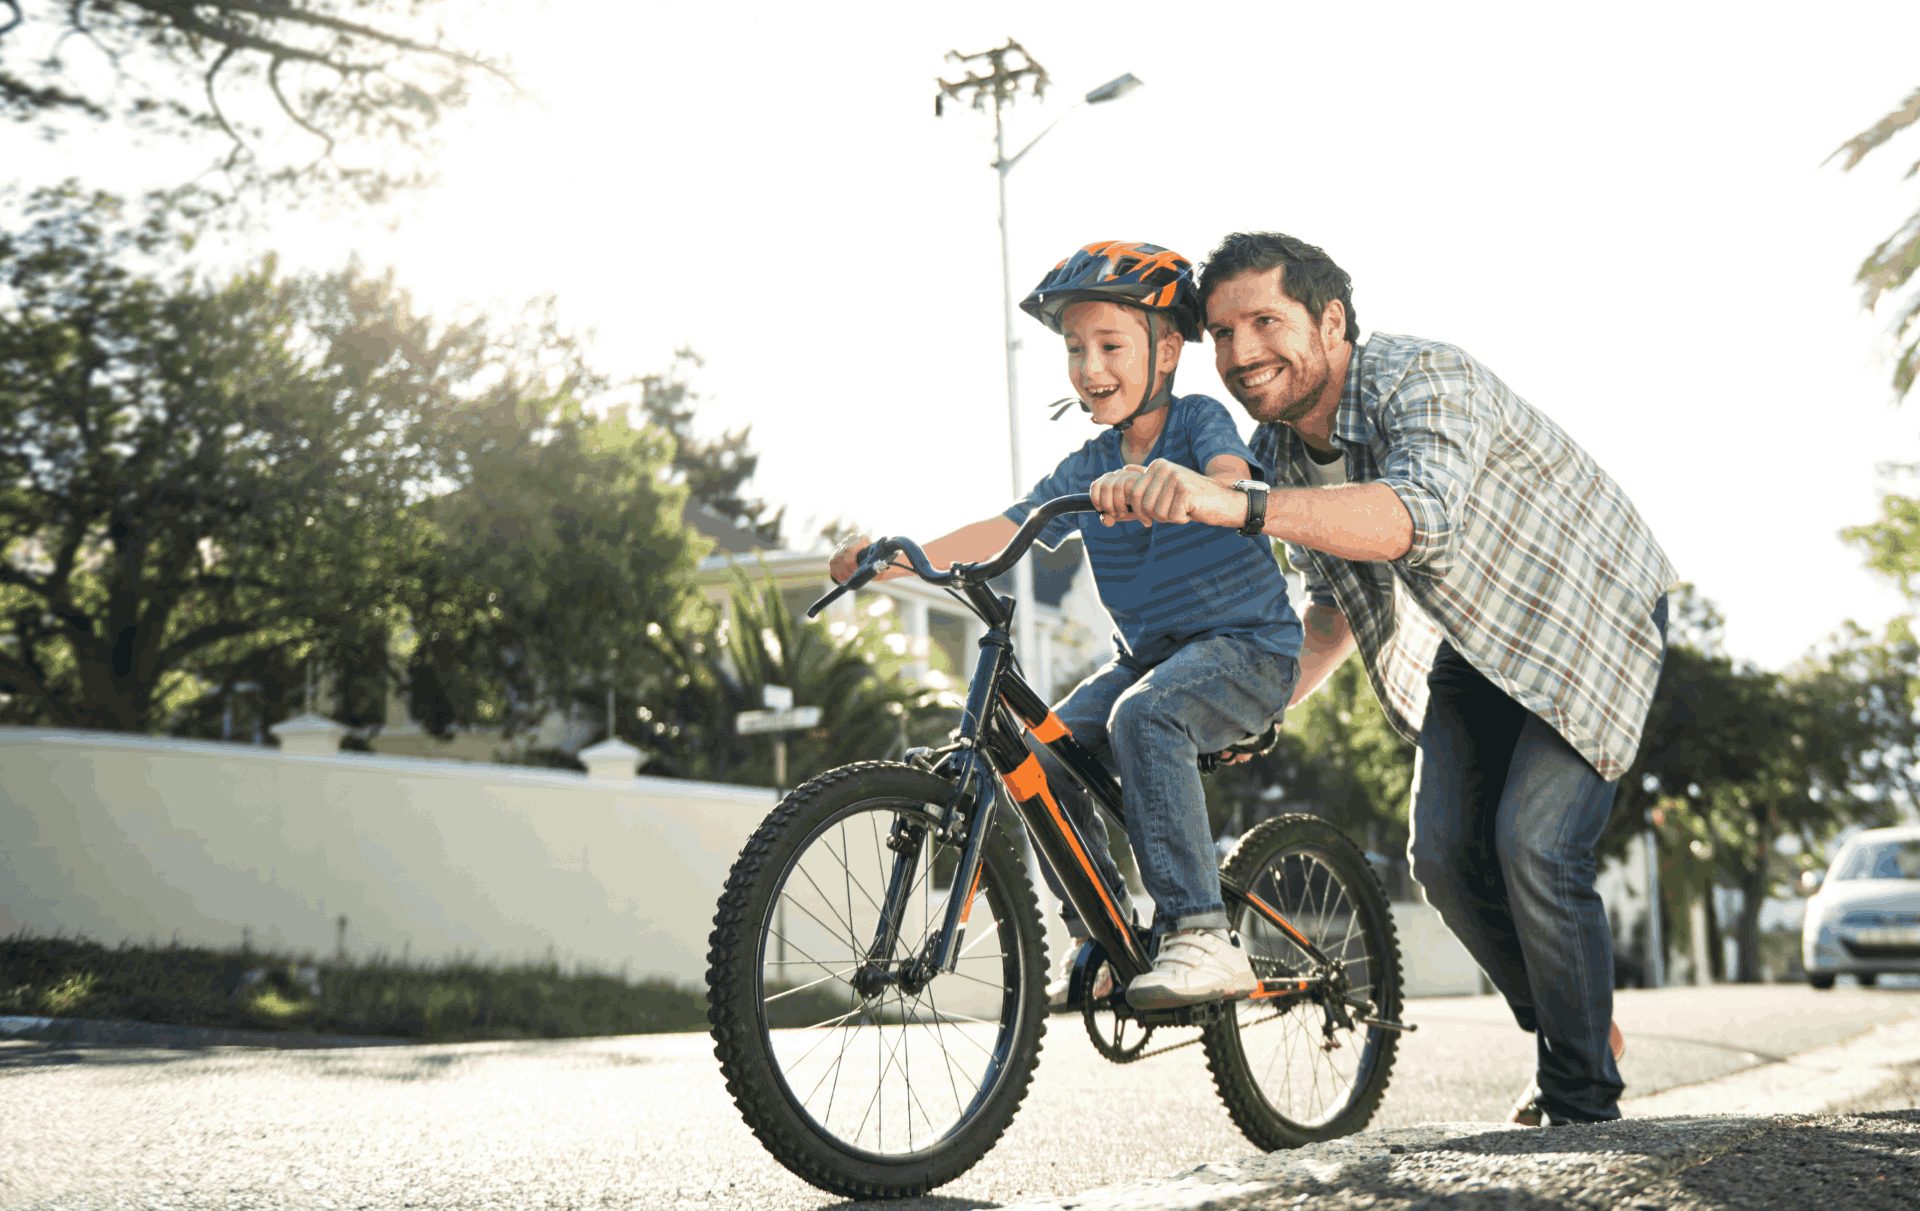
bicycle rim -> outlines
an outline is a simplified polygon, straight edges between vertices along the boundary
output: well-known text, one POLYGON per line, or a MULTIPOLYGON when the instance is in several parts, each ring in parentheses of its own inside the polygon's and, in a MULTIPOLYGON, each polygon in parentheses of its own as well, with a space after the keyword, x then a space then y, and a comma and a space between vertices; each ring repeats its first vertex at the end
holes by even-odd
MULTIPOLYGON (((925 822, 926 806, 911 800, 876 798, 853 803, 828 816, 793 850, 762 921, 758 995, 770 1060, 788 1099, 820 1136, 854 1155, 891 1163, 936 1151, 980 1112, 1013 1069, 1023 1010, 1022 976, 1030 956, 1013 921, 1013 901, 988 860, 975 889, 958 965, 912 994, 894 986, 863 997, 850 982, 875 940, 895 855, 886 843, 896 819, 925 822)), ((929 831, 907 877, 910 893, 888 964, 919 955, 943 919, 958 848, 939 845, 929 831)))
MULTIPOLYGON (((1388 1031, 1360 1026, 1326 1029, 1327 1013, 1317 1001, 1277 998, 1240 1001, 1232 1021, 1210 1032, 1208 1051, 1221 1092, 1241 1129, 1262 1146, 1277 1148, 1345 1135, 1364 1127, 1379 1103, 1389 1076, 1396 1038, 1388 1031)), ((1398 958, 1389 910, 1360 851, 1324 821, 1283 817, 1248 835, 1227 865, 1241 888, 1273 908, 1345 971, 1351 995, 1372 1002, 1380 1014, 1398 1014, 1398 958)), ((1242 898, 1234 897, 1228 908, 1257 975, 1264 979, 1314 975, 1315 963, 1302 947, 1242 898)))

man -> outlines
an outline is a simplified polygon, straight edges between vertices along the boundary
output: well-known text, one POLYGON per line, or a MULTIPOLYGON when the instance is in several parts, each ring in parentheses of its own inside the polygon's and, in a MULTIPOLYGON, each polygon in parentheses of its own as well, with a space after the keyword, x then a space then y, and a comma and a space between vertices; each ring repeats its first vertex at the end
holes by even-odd
POLYGON ((1410 852, 1415 878, 1537 1042, 1537 1078, 1514 1109, 1514 1122, 1590 1122, 1618 1118, 1620 1037, 1611 1025, 1612 952, 1609 925, 1595 888, 1596 851, 1620 775, 1632 761, 1662 661, 1670 563, 1625 494, 1561 429, 1462 350, 1425 339, 1376 333, 1360 347, 1348 275, 1318 248, 1282 234, 1238 233, 1223 241, 1205 267, 1199 287, 1221 379, 1260 426, 1251 444, 1257 462, 1276 468, 1273 490, 1236 490, 1157 462, 1104 475, 1090 490, 1101 510, 1147 521, 1253 528, 1285 541, 1309 593, 1297 700, 1312 692, 1357 645, 1388 718, 1418 746, 1410 852))

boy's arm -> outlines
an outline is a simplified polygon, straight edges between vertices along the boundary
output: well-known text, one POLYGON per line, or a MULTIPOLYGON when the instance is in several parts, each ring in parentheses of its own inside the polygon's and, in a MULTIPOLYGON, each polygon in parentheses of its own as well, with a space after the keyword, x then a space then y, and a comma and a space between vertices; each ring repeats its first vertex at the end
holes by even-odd
MULTIPOLYGON (((922 546, 929 560, 938 570, 949 567, 956 562, 981 562, 1001 551, 1018 530, 1018 524, 1006 517, 997 515, 964 526, 922 546)), ((845 540, 830 559, 829 573, 834 582, 843 583, 855 572, 861 552, 872 543, 866 536, 857 535, 845 540)), ((913 574, 904 568, 889 568, 879 573, 874 580, 885 580, 913 574)))

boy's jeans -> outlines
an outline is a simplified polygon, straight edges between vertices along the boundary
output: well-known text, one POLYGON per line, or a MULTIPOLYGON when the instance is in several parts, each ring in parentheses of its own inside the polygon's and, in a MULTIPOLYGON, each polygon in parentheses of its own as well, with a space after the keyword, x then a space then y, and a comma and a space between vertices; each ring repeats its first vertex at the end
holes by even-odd
MULTIPOLYGON (((1296 658, 1272 653, 1243 637, 1227 636, 1196 641, 1149 669, 1123 653, 1074 689, 1055 710, 1076 739, 1121 779, 1127 831, 1145 889, 1156 903, 1155 930, 1228 927, 1197 758, 1200 752, 1216 752, 1264 729, 1284 712, 1298 677, 1296 658)), ((1063 807, 1077 825, 1117 902, 1125 904, 1125 884, 1107 849, 1105 820, 1100 810, 1042 746, 1039 753, 1063 807)), ((1066 924, 1075 937, 1087 934, 1049 866, 1041 862, 1049 886, 1063 902, 1066 924)))
MULTIPOLYGON (((1537 1080, 1542 1102, 1553 1117, 1585 1122, 1616 1119, 1623 1084, 1608 1044, 1614 986, 1610 922, 1594 885, 1599 841, 1616 792, 1558 733, 1480 674, 1448 644, 1442 645, 1429 678, 1430 699, 1418 745, 1409 853, 1414 875, 1431 903, 1506 1000, 1521 1028, 1536 1034, 1537 1080)), ((1662 596, 1652 615, 1663 637, 1666 630, 1666 599, 1662 596)))

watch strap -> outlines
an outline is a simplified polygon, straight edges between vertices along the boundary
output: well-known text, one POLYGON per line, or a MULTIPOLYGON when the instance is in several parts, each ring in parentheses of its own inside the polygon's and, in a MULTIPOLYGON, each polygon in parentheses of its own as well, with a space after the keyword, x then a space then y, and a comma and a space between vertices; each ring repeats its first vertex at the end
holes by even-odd
POLYGON ((1239 528, 1238 533, 1244 536, 1260 536, 1264 531, 1269 493, 1267 488, 1249 486, 1243 489, 1248 501, 1248 509, 1245 524, 1239 528))

